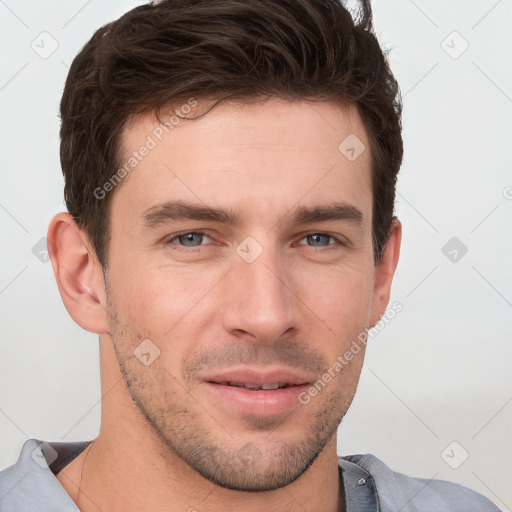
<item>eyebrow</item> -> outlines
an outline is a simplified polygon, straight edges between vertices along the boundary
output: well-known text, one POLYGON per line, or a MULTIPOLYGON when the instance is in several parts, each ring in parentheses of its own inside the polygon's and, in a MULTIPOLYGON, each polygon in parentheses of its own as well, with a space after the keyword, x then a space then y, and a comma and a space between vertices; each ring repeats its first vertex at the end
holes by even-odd
MULTIPOLYGON (((239 226, 244 223, 244 218, 232 210, 212 207, 190 203, 181 200, 177 200, 164 203, 151 208, 142 214, 142 224, 151 228, 165 223, 186 220, 210 221, 233 226, 239 226)), ((346 221, 356 224, 361 224, 364 216, 359 208, 344 202, 336 202, 309 208, 302 206, 295 208, 279 220, 285 220, 291 225, 305 224, 317 222, 334 221, 346 221)))

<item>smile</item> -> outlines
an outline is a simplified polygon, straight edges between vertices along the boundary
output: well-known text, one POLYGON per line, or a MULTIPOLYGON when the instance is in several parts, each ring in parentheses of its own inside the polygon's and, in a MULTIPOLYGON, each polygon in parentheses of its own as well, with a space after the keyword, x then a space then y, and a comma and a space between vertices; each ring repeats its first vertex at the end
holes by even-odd
POLYGON ((202 389, 207 393, 209 402, 214 403, 216 407, 224 409, 232 413, 263 417, 273 416, 290 412, 299 404, 298 395, 316 380, 316 376, 285 367, 261 368, 238 367, 224 370, 215 374, 206 375, 201 378, 202 389))

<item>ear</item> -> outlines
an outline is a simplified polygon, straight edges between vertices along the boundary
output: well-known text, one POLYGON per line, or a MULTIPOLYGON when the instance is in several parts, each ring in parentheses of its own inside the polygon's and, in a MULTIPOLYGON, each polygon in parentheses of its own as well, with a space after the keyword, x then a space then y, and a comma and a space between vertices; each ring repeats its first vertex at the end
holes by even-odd
POLYGON ((102 269, 86 233, 79 228, 70 214, 62 212, 54 216, 50 223, 47 236, 49 253, 60 294, 68 312, 75 322, 83 328, 93 333, 102 334, 108 332, 108 314, 106 308, 105 284, 102 269))
POLYGON ((389 302, 392 280, 398 263, 399 257, 402 233, 402 226, 398 219, 394 218, 390 227, 389 236, 382 255, 375 267, 374 285, 372 306, 369 325, 373 327, 380 319, 384 313, 389 302))

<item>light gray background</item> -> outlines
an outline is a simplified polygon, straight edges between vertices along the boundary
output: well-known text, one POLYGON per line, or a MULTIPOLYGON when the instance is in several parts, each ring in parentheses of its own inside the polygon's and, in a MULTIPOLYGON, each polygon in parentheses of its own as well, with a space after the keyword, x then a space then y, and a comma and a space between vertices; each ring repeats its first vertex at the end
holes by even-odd
MULTIPOLYGON (((401 86, 404 103, 403 133, 406 151, 398 187, 397 212, 405 227, 402 252, 391 299, 403 303, 404 310, 370 342, 358 392, 339 432, 339 454, 374 453, 394 469, 414 476, 441 478, 459 482, 488 496, 503 510, 512 511, 512 342, 512 154, 512 54, 511 49, 512 1, 387 0, 374 2, 376 31, 382 44, 391 50, 390 62, 401 86), (441 249, 455 236, 469 249, 465 256, 456 248, 458 261, 452 262, 441 249)), ((2 238, 0 277, 1 344, 0 371, 0 469, 14 463, 24 441, 30 437, 49 440, 86 440, 97 436, 100 418, 100 396, 97 337, 76 327, 62 305, 50 264, 43 262, 31 251, 44 236, 51 216, 62 209, 63 184, 58 156, 58 105, 69 63, 96 28, 142 2, 0 0, 1 58, 0 62, 1 152, 0 222, 2 238)))

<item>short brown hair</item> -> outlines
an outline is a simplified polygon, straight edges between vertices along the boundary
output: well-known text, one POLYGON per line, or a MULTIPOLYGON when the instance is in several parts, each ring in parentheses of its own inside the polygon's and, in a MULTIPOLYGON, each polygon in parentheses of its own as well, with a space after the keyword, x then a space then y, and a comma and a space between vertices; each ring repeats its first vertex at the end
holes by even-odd
POLYGON ((373 32, 371 7, 368 0, 362 0, 356 20, 338 0, 164 0, 134 8, 119 19, 100 28, 74 59, 68 75, 61 103, 61 161, 65 182, 65 199, 68 210, 80 227, 86 231, 103 269, 108 265, 109 225, 109 207, 114 192, 99 200, 93 192, 112 177, 120 166, 121 136, 128 119, 144 112, 159 112, 162 108, 188 98, 216 97, 221 101, 228 99, 251 100, 273 96, 285 99, 350 102, 356 104, 368 134, 372 164, 374 259, 378 261, 386 244, 394 210, 396 180, 403 154, 400 93, 385 56, 373 32))

